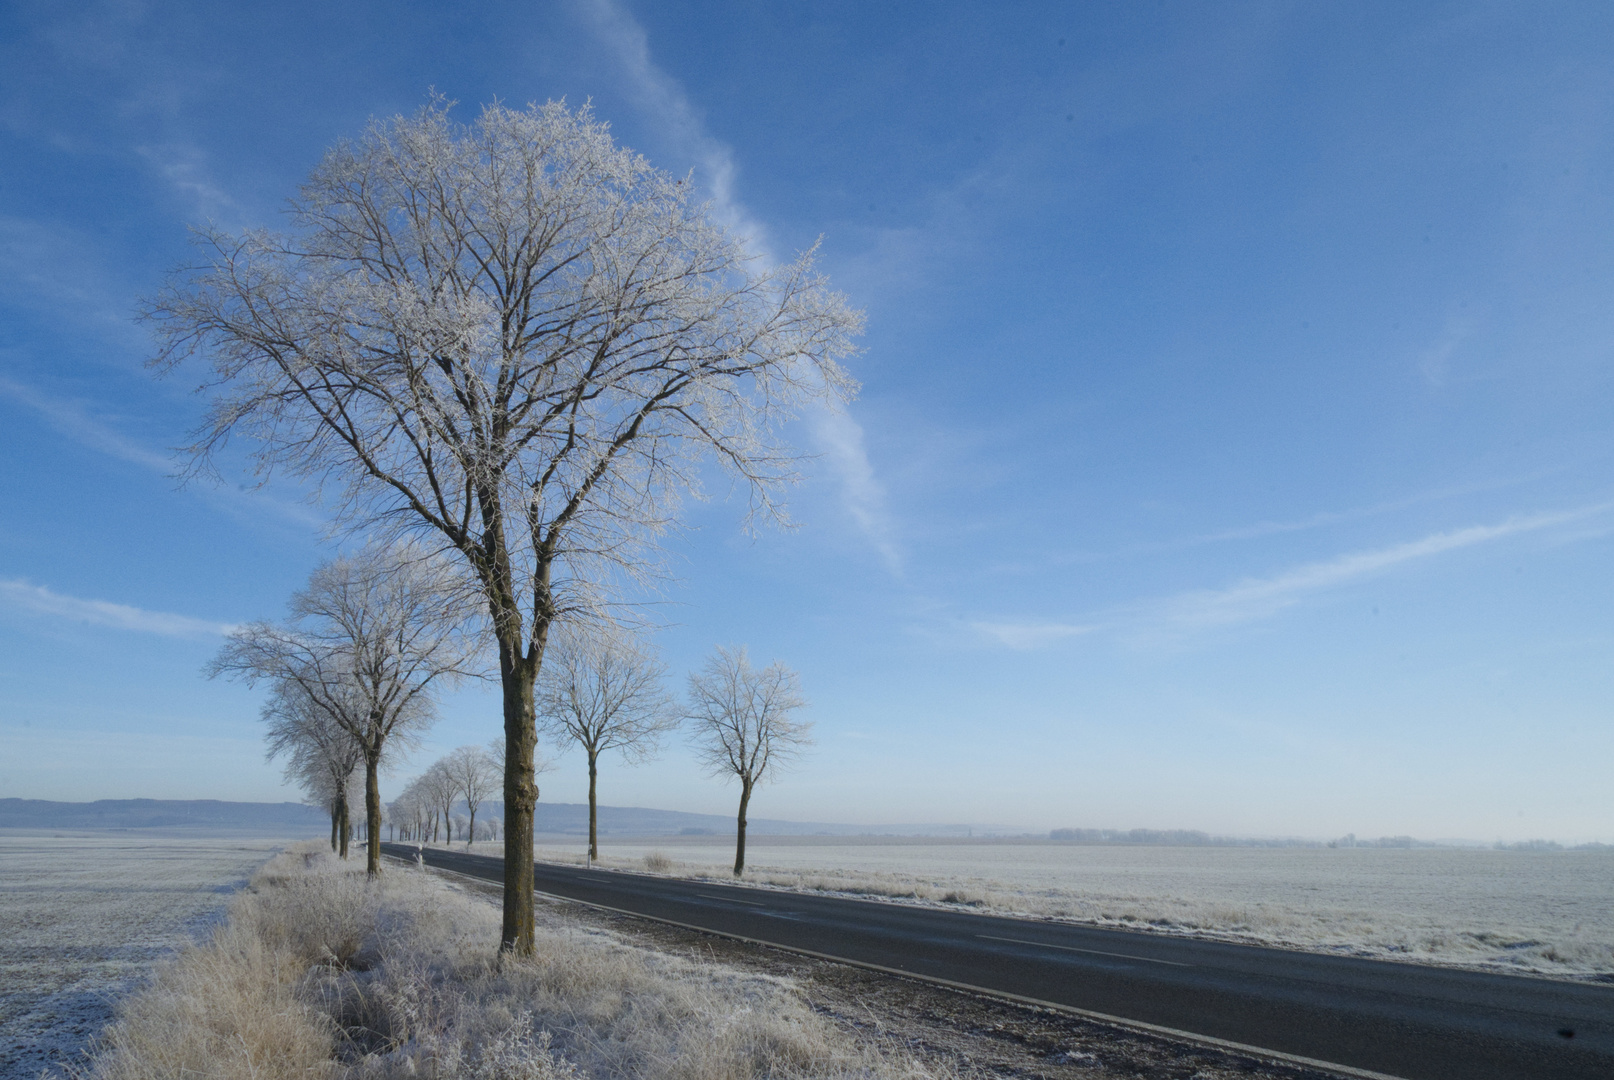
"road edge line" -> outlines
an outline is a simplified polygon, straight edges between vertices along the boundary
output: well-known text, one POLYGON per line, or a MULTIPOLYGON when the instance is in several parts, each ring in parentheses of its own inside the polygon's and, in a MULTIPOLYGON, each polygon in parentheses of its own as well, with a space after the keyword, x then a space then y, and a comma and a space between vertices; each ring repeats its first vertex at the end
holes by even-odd
MULTIPOLYGON (((1277 1063, 1323 1070, 1358 1080, 1407 1080, 1398 1076, 1302 1056, 1044 1000, 877 964, 753 938, 547 892, 536 888, 535 893, 551 899, 656 922, 755 946, 769 948, 979 995, 1069 1015, 1115 1027, 1207 1046, 1277 1063)), ((492 880, 443 867, 428 868, 485 883, 492 880)), ((388 856, 408 865, 416 865, 400 856, 388 856)))

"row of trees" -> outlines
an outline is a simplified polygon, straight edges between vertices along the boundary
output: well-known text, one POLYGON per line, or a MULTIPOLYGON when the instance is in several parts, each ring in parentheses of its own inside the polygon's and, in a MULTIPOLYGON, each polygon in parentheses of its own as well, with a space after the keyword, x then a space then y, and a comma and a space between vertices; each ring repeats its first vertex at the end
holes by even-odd
POLYGON ((440 827, 445 841, 452 844, 455 818, 452 812, 456 804, 463 803, 469 811, 463 837, 468 843, 476 837, 476 814, 481 803, 500 789, 502 777, 502 749, 496 743, 491 747, 463 746, 439 760, 411 782, 388 807, 388 818, 402 839, 437 842, 440 827))
MULTIPOLYGON (((740 788, 734 874, 743 874, 748 810, 754 790, 810 744, 810 725, 795 716, 806 704, 797 674, 779 661, 757 670, 744 649, 718 648, 701 671, 689 676, 687 702, 681 705, 665 690, 665 667, 640 639, 610 626, 587 632, 568 630, 551 643, 548 660, 538 681, 536 707, 541 731, 563 747, 573 743, 582 751, 588 778, 588 851, 591 859, 598 859, 598 770, 601 757, 613 751, 631 763, 643 762, 660 750, 663 737, 687 722, 699 759, 713 774, 735 778, 740 788)), ((473 831, 477 803, 488 795, 493 756, 479 747, 462 747, 412 781, 394 804, 394 817, 412 837, 436 841, 439 820, 447 827, 456 798, 467 804, 473 831)))
MULTIPOLYGON (((232 440, 243 441, 260 474, 288 473, 323 493, 340 526, 388 541, 412 537, 421 545, 407 565, 443 569, 426 601, 452 609, 474 597, 482 635, 496 653, 504 720, 505 885, 501 950, 530 955, 534 946, 532 838, 538 722, 536 688, 552 635, 565 625, 600 623, 658 569, 658 539, 676 524, 681 497, 699 494, 704 460, 727 470, 752 497, 748 520, 781 516, 777 495, 792 478, 796 456, 780 429, 806 403, 847 399, 855 387, 840 365, 862 320, 813 268, 813 251, 776 267, 762 264, 690 197, 694 186, 618 146, 586 107, 490 105, 468 126, 450 120, 449 103, 437 98, 413 117, 374 122, 360 138, 333 146, 289 205, 290 232, 199 230, 201 255, 146 306, 160 341, 153 364, 164 371, 200 359, 209 412, 191 447, 193 469, 210 474, 232 440)), ((294 635, 271 628, 235 641, 217 669, 296 688, 342 716, 364 753, 370 868, 378 871, 379 804, 374 778, 385 752, 423 707, 427 689, 458 675, 459 665, 353 648, 339 677, 304 648, 305 637, 341 619, 317 607, 294 635), (374 674, 397 675, 395 695, 377 694, 374 674)), ((748 761, 758 748, 738 746, 723 761, 748 761)), ((358 581, 390 582, 355 569, 358 581)), ((459 648, 445 630, 444 654, 459 648)))
POLYGON ((345 857, 350 791, 362 769, 367 869, 371 876, 379 875, 382 813, 378 774, 397 755, 414 747, 435 717, 438 689, 478 673, 477 613, 456 586, 448 563, 407 543, 367 549, 320 565, 290 603, 290 618, 283 623, 255 622, 234 631, 207 671, 270 686, 263 716, 269 725, 269 751, 288 756, 288 775, 323 800, 329 783, 333 823, 345 857))
MULTIPOLYGON (((323 563, 291 603, 291 618, 283 623, 256 622, 236 630, 208 670, 270 685, 263 711, 270 757, 285 756, 287 776, 331 813, 333 848, 347 858, 351 801, 362 790, 368 873, 380 873, 381 804, 378 774, 416 744, 435 717, 439 687, 478 674, 474 611, 445 589, 443 562, 402 544, 323 563)), ((579 746, 588 772, 589 855, 598 859, 598 768, 601 756, 614 751, 630 761, 643 761, 660 749, 662 737, 687 720, 699 757, 712 773, 734 777, 740 785, 735 874, 743 874, 748 809, 755 787, 807 745, 809 726, 794 716, 805 704, 796 673, 779 662, 756 670, 743 649, 718 648, 701 671, 690 675, 687 705, 680 706, 665 689, 665 667, 643 641, 617 626, 567 627, 556 637, 534 698, 541 730, 559 743, 579 746)), ((497 741, 489 747, 463 746, 432 765, 393 802, 389 818, 409 836, 452 839, 454 804, 466 804, 472 839, 478 805, 502 787, 504 746, 497 741)))

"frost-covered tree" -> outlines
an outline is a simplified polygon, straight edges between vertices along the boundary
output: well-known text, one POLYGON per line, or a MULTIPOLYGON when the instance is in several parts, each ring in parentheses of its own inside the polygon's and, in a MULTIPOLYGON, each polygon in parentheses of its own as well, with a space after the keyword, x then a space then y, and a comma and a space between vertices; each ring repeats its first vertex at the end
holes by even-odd
POLYGON ((467 580, 481 595, 498 648, 507 753, 503 950, 533 951, 534 687, 552 625, 600 607, 656 568, 656 538, 675 521, 681 495, 698 491, 702 459, 719 462, 750 492, 752 514, 772 515, 797 456, 780 436, 781 424, 807 402, 845 398, 855 388, 840 366, 862 319, 814 270, 812 254, 765 269, 691 197, 691 184, 661 172, 615 142, 587 107, 490 105, 468 126, 451 120, 447 103, 436 100, 412 117, 373 122, 360 139, 333 146, 290 204, 291 234, 201 232, 202 257, 147 306, 160 338, 154 365, 166 369, 199 354, 212 368, 202 381, 211 409, 192 449, 200 470, 234 437, 243 436, 262 472, 289 471, 333 495, 349 525, 421 533, 458 553, 467 580))
POLYGON ((717 648, 700 672, 689 675, 689 697, 686 715, 691 724, 693 741, 700 759, 714 775, 733 776, 741 783, 734 875, 743 875, 748 807, 755 787, 800 754, 810 744, 811 723, 795 720, 794 714, 806 707, 797 673, 777 660, 759 671, 750 662, 745 648, 717 648))
POLYGON ((211 673, 297 684, 303 693, 359 742, 364 754, 367 870, 372 877, 381 873, 379 771, 385 754, 410 746, 435 718, 435 692, 442 686, 474 672, 476 637, 468 632, 472 614, 446 562, 409 544, 374 547, 321 564, 290 603, 291 619, 283 624, 253 623, 236 630, 210 666, 211 673))
POLYGON ((614 750, 633 763, 644 760, 659 749, 661 737, 678 725, 679 715, 663 684, 665 669, 648 647, 627 632, 608 626, 569 627, 552 639, 537 686, 536 705, 541 730, 558 742, 575 742, 585 753, 588 775, 588 851, 591 859, 598 859, 597 824, 597 777, 600 755, 614 750))
POLYGON ((465 804, 468 812, 468 826, 465 833, 468 848, 475 838, 475 824, 478 805, 498 789, 502 778, 497 768, 497 764, 487 750, 479 746, 464 746, 455 750, 440 763, 454 791, 465 804))
POLYGON ((406 786, 403 790, 386 808, 387 819, 397 830, 398 839, 407 841, 420 839, 425 817, 424 808, 417 788, 412 784, 406 786))
MULTIPOLYGON (((419 779, 421 791, 431 803, 433 810, 443 827, 445 843, 451 844, 453 840, 453 820, 452 811, 458 795, 457 787, 444 762, 441 758, 425 771, 419 779)), ((438 838, 435 823, 432 832, 433 843, 438 838)))
POLYGON ((267 758, 286 757, 285 777, 300 786, 311 802, 327 809, 331 817, 331 847, 346 860, 350 831, 350 806, 356 785, 362 785, 364 753, 360 741, 308 693, 300 681, 290 678, 276 679, 260 714, 266 725, 267 758))
POLYGON ((422 779, 418 777, 407 785, 393 805, 400 807, 399 814, 409 822, 410 838, 423 843, 434 834, 436 823, 436 809, 422 779))

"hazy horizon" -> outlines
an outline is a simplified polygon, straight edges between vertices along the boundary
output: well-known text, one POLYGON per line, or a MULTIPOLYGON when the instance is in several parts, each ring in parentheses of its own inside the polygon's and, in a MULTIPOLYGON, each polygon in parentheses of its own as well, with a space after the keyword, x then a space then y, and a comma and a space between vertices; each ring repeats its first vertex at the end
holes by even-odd
MULTIPOLYGON (((938 821, 868 822, 751 817, 748 834, 754 839, 818 842, 892 840, 949 843, 976 841, 1032 841, 1081 846, 1144 846, 1211 845, 1393 847, 1406 840, 1416 847, 1488 848, 1504 845, 1504 841, 1462 836, 1431 837, 1402 834, 1321 836, 1294 833, 1218 834, 1188 826, 1165 828, 1090 827, 1072 823, 1044 830, 1000 822, 938 821), (768 831, 781 826, 795 826, 788 832, 768 831), (821 830, 881 830, 859 832, 821 830)), ((732 842, 735 834, 733 815, 600 803, 600 837, 614 843, 660 836, 673 843, 732 842), (685 822, 692 817, 710 823, 710 827, 673 832, 633 830, 610 818, 623 814, 665 815, 685 822)), ((39 830, 157 832, 218 829, 238 831, 246 827, 217 822, 103 825, 77 824, 18 824, 7 819, 4 803, 16 797, 0 796, 0 832, 39 830)), ((564 836, 580 843, 586 841, 587 803, 540 801, 536 835, 542 845, 564 836), (549 828, 544 811, 559 808, 577 812, 571 829, 549 828)), ((280 808, 294 806, 309 811, 310 835, 322 835, 328 826, 325 810, 309 803, 292 800, 272 803, 225 800, 167 800, 138 797, 81 801, 27 800, 62 807, 87 807, 103 803, 220 803, 227 806, 280 808)), ((1530 851, 1535 844, 1557 845, 1565 849, 1609 846, 1593 842, 1576 842, 1545 836, 1507 843, 1507 847, 1530 851)), ((479 807, 478 820, 485 822, 502 814, 502 803, 490 799, 479 807)), ((255 834, 270 835, 274 824, 251 826, 255 834)))

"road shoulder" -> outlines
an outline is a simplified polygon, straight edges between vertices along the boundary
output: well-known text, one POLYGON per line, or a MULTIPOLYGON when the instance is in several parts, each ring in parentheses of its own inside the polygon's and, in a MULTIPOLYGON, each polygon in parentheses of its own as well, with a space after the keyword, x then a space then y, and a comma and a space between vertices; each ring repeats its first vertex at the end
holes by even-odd
MULTIPOLYGON (((968 1077, 1013 1077, 1028 1080, 1068 1080, 1121 1077, 1155 1080, 1333 1080, 1337 1074, 1285 1065, 975 994, 667 924, 566 899, 546 896, 542 900, 549 914, 611 931, 658 951, 722 964, 793 981, 813 1009, 859 1037, 902 1043, 911 1053, 968 1077)), ((449 871, 433 869, 464 889, 497 900, 502 886, 449 871)))

